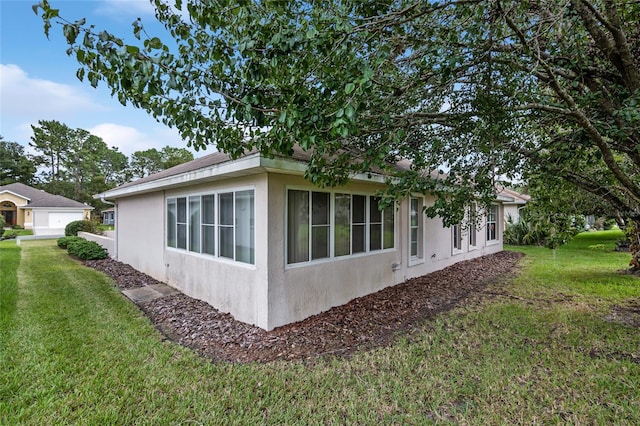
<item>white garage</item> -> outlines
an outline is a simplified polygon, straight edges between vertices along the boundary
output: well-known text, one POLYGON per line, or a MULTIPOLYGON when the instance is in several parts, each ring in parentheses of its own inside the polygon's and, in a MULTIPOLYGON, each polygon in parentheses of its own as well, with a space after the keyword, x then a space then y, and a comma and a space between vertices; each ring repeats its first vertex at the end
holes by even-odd
POLYGON ((73 221, 83 220, 83 213, 75 211, 76 212, 49 212, 48 225, 48 229, 53 230, 62 229, 63 231, 67 224, 73 221))
POLYGON ((58 195, 50 194, 44 191, 19 183, 13 183, 6 185, 0 186, 0 213, 4 216, 7 226, 18 226, 33 230, 35 235, 59 236, 64 234, 65 227, 72 221, 89 219, 92 207, 74 200, 58 195))

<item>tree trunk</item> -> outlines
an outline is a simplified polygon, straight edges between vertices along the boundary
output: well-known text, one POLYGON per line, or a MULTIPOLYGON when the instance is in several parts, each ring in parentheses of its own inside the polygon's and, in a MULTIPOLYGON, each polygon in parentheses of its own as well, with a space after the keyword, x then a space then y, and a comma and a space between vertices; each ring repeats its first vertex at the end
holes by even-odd
POLYGON ((629 219, 627 226, 626 235, 630 242, 629 249, 632 257, 630 263, 632 273, 640 274, 640 217, 636 215, 636 217, 629 219))

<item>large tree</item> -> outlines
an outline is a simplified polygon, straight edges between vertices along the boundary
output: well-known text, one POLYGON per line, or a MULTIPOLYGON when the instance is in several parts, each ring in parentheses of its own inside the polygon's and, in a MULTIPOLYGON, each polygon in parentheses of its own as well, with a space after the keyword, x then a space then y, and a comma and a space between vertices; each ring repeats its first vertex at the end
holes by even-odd
POLYGON ((28 185, 32 185, 36 169, 35 165, 29 155, 25 154, 23 146, 17 142, 7 141, 0 134, 0 185, 4 185, 15 182, 23 183, 28 185))
MULTIPOLYGON (((198 148, 212 143, 235 156, 255 147, 265 153, 290 152, 294 143, 314 151, 306 174, 313 183, 332 185, 343 183, 351 173, 379 168, 394 178, 389 190, 398 196, 414 190, 438 194, 436 203, 426 210, 429 215, 439 214, 448 225, 461 219, 464 204, 474 195, 488 202, 493 195, 495 177, 526 173, 555 175, 597 196, 610 208, 638 224, 640 195, 640 2, 624 0, 482 0, 353 2, 348 0, 271 2, 235 1, 152 1, 172 40, 166 43, 146 33, 141 20, 133 23, 133 39, 127 40, 86 25, 84 20, 67 22, 45 1, 33 9, 42 13, 47 34, 53 22, 60 23, 70 46, 68 53, 79 60, 78 76, 96 86, 103 80, 123 103, 130 102, 167 124, 178 128, 187 142, 198 148), (400 173, 391 166, 401 158, 414 162, 411 171, 400 173), (435 170, 447 170, 433 179, 435 170)), ((633 261, 640 268, 637 251, 633 261)))
POLYGON ((189 161, 194 159, 193 154, 188 150, 184 148, 179 148, 166 146, 160 150, 153 148, 141 151, 137 151, 132 154, 128 172, 130 177, 139 178, 144 177, 189 161))
POLYGON ((54 120, 40 120, 37 126, 32 126, 33 134, 30 145, 37 153, 34 157, 41 170, 39 176, 40 186, 49 192, 91 204, 95 203, 91 195, 104 191, 124 182, 127 165, 127 157, 115 147, 109 148, 102 139, 83 129, 72 129, 65 124, 54 120))

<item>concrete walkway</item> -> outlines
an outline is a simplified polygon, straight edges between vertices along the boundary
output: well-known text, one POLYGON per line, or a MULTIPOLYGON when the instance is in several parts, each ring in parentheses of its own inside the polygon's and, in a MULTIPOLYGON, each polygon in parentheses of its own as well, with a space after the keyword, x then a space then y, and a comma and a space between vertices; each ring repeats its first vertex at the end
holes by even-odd
POLYGON ((124 290, 121 292, 136 304, 143 302, 154 300, 162 297, 179 293, 179 291, 168 286, 164 284, 157 284, 153 285, 147 286, 126 290, 124 290))

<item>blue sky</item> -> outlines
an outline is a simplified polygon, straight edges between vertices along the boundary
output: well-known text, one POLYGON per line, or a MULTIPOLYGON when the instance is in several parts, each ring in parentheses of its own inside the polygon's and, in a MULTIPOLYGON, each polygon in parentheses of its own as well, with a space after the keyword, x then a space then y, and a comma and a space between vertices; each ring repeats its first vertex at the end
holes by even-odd
MULTIPOLYGON (((130 106, 124 107, 116 99, 111 97, 109 89, 103 85, 94 90, 88 82, 80 82, 75 76, 78 65, 74 59, 66 55, 67 46, 59 27, 52 26, 49 39, 44 35, 42 19, 34 14, 31 6, 40 0, 0 0, 0 133, 5 140, 17 142, 27 146, 33 133, 30 125, 37 125, 38 120, 57 120, 73 128, 82 128, 104 139, 109 146, 114 146, 127 155, 135 151, 166 146, 186 147, 177 131, 157 122, 143 111, 130 106)), ((148 0, 50 0, 51 7, 60 9, 60 15, 72 21, 85 17, 88 24, 95 24, 97 30, 105 29, 121 37, 133 39, 131 23, 138 17, 142 18, 146 30, 151 34, 162 36, 163 29, 154 17, 154 10, 148 0)), ((194 152, 196 157, 203 154, 194 152)))

